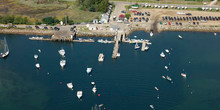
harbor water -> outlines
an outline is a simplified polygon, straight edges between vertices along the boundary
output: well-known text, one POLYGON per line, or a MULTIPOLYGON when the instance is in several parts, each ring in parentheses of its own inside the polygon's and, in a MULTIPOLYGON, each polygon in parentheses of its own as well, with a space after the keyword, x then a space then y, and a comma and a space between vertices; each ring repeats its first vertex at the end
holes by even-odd
MULTIPOLYGON (((96 103, 97 105, 104 104, 100 109, 113 110, 151 110, 150 105, 153 105, 156 110, 220 110, 220 92, 220 68, 220 32, 215 37, 213 33, 191 32, 164 32, 150 37, 149 34, 143 31, 136 31, 127 37, 132 38, 137 35, 137 39, 148 39, 153 44, 149 46, 149 50, 144 52, 139 49, 137 50, 134 49, 134 44, 124 43, 120 43, 119 52, 121 56, 117 60, 112 59, 112 53, 114 44, 88 43, 55 42, 41 41, 32 41, 27 38, 32 36, 20 35, 0 35, 1 40, 6 36, 7 41, 10 52, 9 56, 4 59, 0 59, 0 110, 90 110, 96 103), (59 63, 61 59, 66 59, 66 67, 62 70, 59 63), (96 83, 97 93, 93 95, 91 82, 93 81, 96 83), (98 57, 99 53, 104 53, 104 62, 98 63, 98 57), (83 95, 82 100, 78 100, 76 95, 79 90, 83 90, 83 95), (64 58, 59 55, 58 50, 62 48, 67 52, 64 58), (173 84, 161 77, 169 75, 172 78, 173 84), (86 74, 86 67, 93 67, 91 75, 86 74), (66 87, 69 82, 73 82, 73 91, 66 87), (163 51, 167 59, 162 59, 159 54, 163 51), (41 68, 38 71, 35 66, 36 63, 40 63, 41 68), (181 73, 185 73, 188 78, 182 78, 181 73), (34 54, 38 54, 38 60, 34 60, 34 54), (165 49, 169 49, 170 54, 164 52, 165 49), (183 39, 179 39, 177 35, 181 35, 183 39), (168 72, 163 66, 168 66, 168 72), (41 48, 41 54, 37 51, 41 48), (155 86, 160 90, 155 90, 155 86)), ((96 41, 100 38, 95 38, 96 41)))

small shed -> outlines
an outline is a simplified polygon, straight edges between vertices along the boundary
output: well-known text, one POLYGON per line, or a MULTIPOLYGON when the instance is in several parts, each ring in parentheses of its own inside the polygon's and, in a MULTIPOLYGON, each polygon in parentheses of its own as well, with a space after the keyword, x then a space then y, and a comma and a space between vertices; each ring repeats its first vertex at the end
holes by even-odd
POLYGON ((98 19, 93 19, 93 23, 95 24, 98 23, 98 19))

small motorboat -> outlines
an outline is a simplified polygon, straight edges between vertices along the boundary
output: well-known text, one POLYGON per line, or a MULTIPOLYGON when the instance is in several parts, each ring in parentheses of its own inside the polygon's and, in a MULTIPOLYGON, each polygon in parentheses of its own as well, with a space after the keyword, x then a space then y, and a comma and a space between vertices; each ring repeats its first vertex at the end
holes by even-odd
POLYGON ((166 78, 169 82, 173 83, 172 79, 168 76, 166 76, 166 78))
POLYGON ((118 54, 115 56, 120 57, 120 53, 116 53, 118 54))
POLYGON ((182 39, 182 36, 178 35, 178 38, 181 39, 182 39))
POLYGON ((37 69, 40 69, 40 64, 38 63, 35 65, 37 69))
POLYGON ((62 60, 60 61, 60 65, 63 69, 64 68, 66 64, 66 60, 62 60))
POLYGON ((92 68, 87 68, 86 72, 88 73, 86 74, 90 74, 92 70, 92 68))
POLYGON ((158 91, 159 90, 156 86, 153 88, 156 88, 154 89, 158 91))
POLYGON ((165 56, 165 55, 162 51, 160 55, 163 59, 165 56))
POLYGON ((67 83, 67 87, 72 90, 73 90, 73 84, 71 83, 67 83))
POLYGON ((153 36, 153 32, 151 30, 150 34, 151 38, 153 36))
POLYGON ((147 46, 146 45, 145 50, 148 50, 150 48, 147 46))
POLYGON ((150 105, 150 108, 154 110, 154 106, 152 105, 150 105))
POLYGON ((34 55, 34 58, 37 59, 38 59, 38 55, 34 55))
POLYGON ((134 38, 137 38, 137 36, 134 36, 134 38))
POLYGON ((166 77, 164 76, 161 77, 164 79, 166 79, 166 77))
POLYGON ((135 45, 135 49, 139 49, 140 47, 137 42, 135 45))
POLYGON ((100 53, 98 57, 98 61, 101 62, 105 61, 104 60, 104 54, 102 53, 100 53))
POLYGON ((165 66, 165 69, 168 70, 168 66, 165 66))
POLYGON ((218 33, 214 33, 215 37, 217 34, 218 33))
POLYGON ((38 49, 38 52, 41 53, 41 51, 42 50, 38 49))
POLYGON ((83 92, 81 91, 77 91, 77 95, 78 99, 81 99, 83 94, 83 92))
POLYGON ((165 52, 169 54, 170 53, 168 49, 165 49, 165 52))
POLYGON ((152 45, 152 43, 151 42, 147 42, 147 45, 152 45))
POLYGON ((181 77, 182 75, 185 79, 186 78, 186 74, 182 73, 181 72, 181 77))
POLYGON ((94 86, 95 86, 95 82, 91 82, 91 85, 94 86))
POLYGON ((63 57, 65 57, 65 51, 66 50, 62 49, 57 52, 63 57))
POLYGON ((95 85, 92 89, 93 93, 95 94, 97 90, 95 85))

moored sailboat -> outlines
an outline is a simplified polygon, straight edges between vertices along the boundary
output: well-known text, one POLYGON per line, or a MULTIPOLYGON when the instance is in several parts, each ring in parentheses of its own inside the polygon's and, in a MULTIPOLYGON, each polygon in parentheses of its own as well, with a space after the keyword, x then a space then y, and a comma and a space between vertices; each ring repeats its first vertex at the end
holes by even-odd
POLYGON ((7 43, 6 38, 4 38, 4 49, 2 53, 0 54, 0 58, 4 58, 8 56, 9 55, 9 51, 7 43))

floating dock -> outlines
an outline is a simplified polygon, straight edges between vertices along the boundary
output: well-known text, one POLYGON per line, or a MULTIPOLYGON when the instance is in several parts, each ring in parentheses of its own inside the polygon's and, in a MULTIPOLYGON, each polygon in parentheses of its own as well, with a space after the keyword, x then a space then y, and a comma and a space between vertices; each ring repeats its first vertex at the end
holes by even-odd
POLYGON ((141 51, 145 51, 146 43, 147 42, 142 42, 142 46, 141 51))

